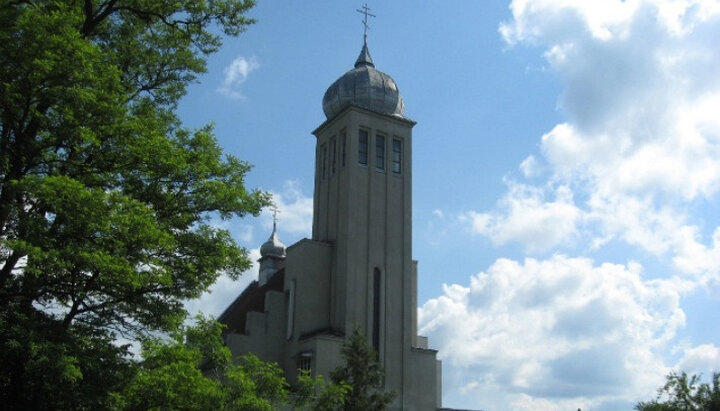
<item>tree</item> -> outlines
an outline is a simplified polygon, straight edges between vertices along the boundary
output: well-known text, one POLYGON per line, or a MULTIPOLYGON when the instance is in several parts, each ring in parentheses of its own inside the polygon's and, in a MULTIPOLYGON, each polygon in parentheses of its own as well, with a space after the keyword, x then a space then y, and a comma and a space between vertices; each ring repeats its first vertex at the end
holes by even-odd
POLYGON ((709 383, 700 383, 701 376, 697 375, 688 376, 685 372, 678 374, 671 372, 666 378, 666 384, 658 390, 657 398, 648 402, 639 402, 634 408, 639 411, 720 411, 720 373, 713 373, 711 384, 709 383))
POLYGON ((326 382, 322 375, 312 378, 308 370, 300 370, 296 384, 292 387, 291 400, 291 404, 300 409, 306 409, 316 411, 330 411, 343 410, 346 398, 348 394, 352 389, 345 381, 334 382, 332 381, 326 382))
POLYGON ((384 392, 384 371, 379 361, 377 352, 371 347, 366 338, 356 327, 352 335, 343 346, 342 353, 345 364, 337 368, 331 375, 331 380, 337 384, 347 384, 351 389, 346 395, 342 409, 348 411, 360 411, 383 410, 391 403, 395 396, 394 392, 384 392))
POLYGON ((171 339, 149 337, 143 342, 142 357, 138 371, 120 393, 114 393, 111 408, 119 410, 156 410, 160 409, 185 410, 215 410, 270 411, 281 405, 293 405, 295 409, 324 410, 336 410, 341 405, 348 387, 334 384, 325 384, 322 377, 312 378, 306 373, 301 375, 295 387, 291 387, 285 379, 278 364, 262 362, 252 354, 245 354, 234 363, 229 348, 224 345, 221 334, 223 325, 211 319, 198 316, 195 325, 174 332, 171 339))
POLYGON ((195 130, 184 129, 173 111, 189 83, 205 70, 205 57, 221 46, 221 33, 235 37, 254 21, 244 16, 254 2, 250 0, 164 1, 142 0, 8 0, 0 2, 0 402, 22 409, 67 408, 101 408, 107 405, 109 391, 117 390, 134 366, 125 356, 127 347, 116 345, 119 337, 136 341, 151 332, 172 332, 184 319, 183 300, 198 297, 223 272, 234 278, 250 266, 247 253, 233 241, 229 233, 212 225, 210 219, 256 214, 269 201, 266 193, 245 189, 244 178, 251 166, 235 157, 223 155, 210 126, 195 130))
POLYGON ((139 370, 132 378, 121 393, 115 393, 113 408, 125 410, 143 410, 162 409, 207 410, 214 409, 259 411, 272 410, 274 405, 284 403, 288 393, 288 385, 282 374, 282 370, 275 364, 262 362, 252 354, 244 355, 237 365, 233 363, 230 351, 223 343, 221 335, 222 325, 211 319, 197 317, 195 325, 174 332, 171 339, 148 338, 143 342, 142 355, 139 370))

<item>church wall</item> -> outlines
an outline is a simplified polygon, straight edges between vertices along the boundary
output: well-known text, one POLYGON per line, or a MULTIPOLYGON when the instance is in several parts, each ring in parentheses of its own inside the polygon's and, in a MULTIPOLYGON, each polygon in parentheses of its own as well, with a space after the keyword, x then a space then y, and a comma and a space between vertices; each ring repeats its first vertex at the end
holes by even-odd
POLYGON ((230 333, 225 336, 225 341, 232 353, 240 353, 251 352, 264 361, 271 361, 279 364, 283 361, 284 341, 282 334, 282 327, 285 322, 284 307, 284 294, 277 291, 268 291, 265 295, 265 303, 264 312, 257 312, 251 311, 246 314, 247 318, 244 334, 236 333, 230 333))
MULTIPOLYGON (((329 317, 330 303, 330 270, 332 258, 332 245, 326 243, 304 239, 287 249, 287 253, 285 273, 285 293, 294 293, 292 300, 294 304, 292 311, 293 315, 290 320, 292 331, 289 341, 284 334, 282 340, 286 347, 283 360, 280 364, 284 369, 287 376, 292 379, 297 375, 298 355, 303 352, 315 352, 315 347, 306 340, 300 340, 303 336, 328 329, 330 325, 329 317)), ((280 328, 286 333, 288 325, 287 322, 280 328)), ((314 356, 313 361, 318 357, 314 356)))
POLYGON ((438 363, 435 350, 419 349, 412 349, 409 353, 408 385, 406 387, 406 407, 407 411, 417 411, 434 410, 441 406, 439 396, 440 390, 428 389, 437 387, 438 383, 438 363))
MULTIPOLYGON (((268 291, 265 296, 265 320, 263 333, 265 336, 264 350, 268 360, 280 364, 283 358, 285 350, 284 335, 284 329, 286 321, 285 298, 284 293, 277 291, 268 291)), ((250 330, 251 333, 255 330, 250 330)))
POLYGON ((317 242, 305 239, 287 249, 285 291, 290 293, 290 283, 295 281, 294 312, 292 339, 296 339, 304 333, 329 327, 328 311, 329 307, 329 269, 331 261, 332 246, 326 243, 317 242))
POLYGON ((320 336, 312 339, 308 345, 312 347, 315 353, 322 353, 322 355, 314 355, 315 363, 315 375, 323 375, 327 382, 329 381, 330 375, 343 361, 341 352, 344 341, 343 338, 327 336, 320 336))

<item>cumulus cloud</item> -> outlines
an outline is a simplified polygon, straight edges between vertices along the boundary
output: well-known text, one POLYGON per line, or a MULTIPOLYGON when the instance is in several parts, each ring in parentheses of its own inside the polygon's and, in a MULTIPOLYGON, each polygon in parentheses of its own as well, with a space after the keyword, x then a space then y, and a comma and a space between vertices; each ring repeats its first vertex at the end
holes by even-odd
POLYGON ((241 99, 245 97, 240 90, 241 85, 246 81, 250 73, 261 67, 255 57, 246 58, 242 56, 237 56, 224 70, 224 76, 222 84, 218 89, 220 93, 230 98, 241 99))
POLYGON ((696 239, 700 236, 695 229, 687 229, 677 234, 680 250, 674 258, 673 262, 676 267, 683 272, 700 276, 704 283, 710 283, 715 286, 720 285, 720 280, 717 275, 711 274, 720 272, 720 226, 714 232, 712 239, 712 245, 706 245, 701 243, 696 239))
POLYGON ((499 207, 500 211, 491 213, 479 213, 472 211, 465 214, 460 218, 470 222, 470 226, 473 231, 487 236, 496 244, 502 245, 510 241, 516 241, 525 244, 528 250, 532 252, 543 251, 567 242, 577 234, 577 225, 582 216, 580 211, 574 204, 572 192, 567 186, 556 187, 553 193, 554 200, 546 200, 545 190, 537 187, 510 182, 508 193, 500 200, 499 207))
POLYGON ((558 105, 568 120, 555 126, 541 137, 540 157, 528 156, 519 166, 526 179, 548 174, 547 179, 520 192, 515 188, 527 186, 524 182, 512 182, 496 210, 468 212, 477 232, 488 236, 497 244, 520 242, 529 250, 543 250, 539 240, 556 221, 560 229, 546 237, 547 248, 587 240, 586 249, 597 250, 616 240, 634 246, 657 256, 669 255, 676 263, 675 268, 689 274, 718 277, 717 250, 710 242, 715 241, 703 234, 720 226, 718 218, 697 222, 689 213, 697 203, 715 200, 720 192, 720 90, 720 49, 716 46, 720 33, 720 2, 713 0, 622 1, 516 0, 511 5, 512 19, 500 25, 500 34, 509 45, 529 45, 542 49, 549 70, 557 75, 563 85, 558 105), (534 234, 529 224, 529 215, 539 218, 534 234), (702 263, 691 263, 695 256, 702 257, 702 263), (577 236, 579 223, 585 231, 577 236))
POLYGON ((686 371, 690 374, 702 374, 705 376, 709 376, 711 372, 718 372, 720 369, 720 348, 711 344, 704 344, 697 346, 684 349, 684 355, 678 364, 677 369, 686 371))
MULTIPOLYGON (((271 191, 273 202, 278 210, 278 229, 293 234, 303 235, 309 237, 312 230, 313 206, 313 200, 312 196, 304 196, 297 181, 286 181, 280 191, 271 191)), ((272 219, 273 211, 266 208, 261 217, 264 223, 264 226, 268 228, 272 227, 272 219)))
POLYGON ((445 285, 443 295, 422 305, 419 324, 449 364, 445 386, 458 396, 471 397, 487 409, 630 409, 637 400, 651 398, 669 369, 701 370, 719 366, 720 350, 715 344, 686 345, 676 343, 685 319, 680 297, 699 286, 720 287, 720 217, 710 212, 699 217, 697 210, 717 202, 720 192, 720 49, 720 0, 624 0, 588 1, 566 0, 514 0, 510 7, 512 17, 498 28, 506 44, 536 47, 542 51, 548 71, 556 75, 562 87, 557 104, 566 119, 540 137, 540 153, 529 155, 519 166, 522 176, 506 181, 508 189, 493 209, 463 213, 474 232, 487 236, 497 245, 513 242, 524 245, 528 251, 556 253, 560 250, 581 249, 590 257, 607 247, 615 258, 629 262, 637 251, 659 271, 646 273, 638 263, 612 264, 555 254, 545 260, 528 259, 520 262, 501 258, 465 285, 445 285))
POLYGON ((660 354, 685 321, 685 315, 679 305, 681 288, 671 280, 642 280, 642 266, 635 263, 597 265, 590 259, 556 255, 547 260, 528 259, 522 262, 500 258, 485 271, 472 277, 468 285, 445 285, 443 295, 425 303, 419 310, 420 329, 438 349, 451 375, 445 374, 447 390, 456 390, 462 395, 473 398, 488 409, 526 409, 530 410, 564 408, 614 409, 619 400, 629 409, 638 392, 651 396, 667 369, 660 354))

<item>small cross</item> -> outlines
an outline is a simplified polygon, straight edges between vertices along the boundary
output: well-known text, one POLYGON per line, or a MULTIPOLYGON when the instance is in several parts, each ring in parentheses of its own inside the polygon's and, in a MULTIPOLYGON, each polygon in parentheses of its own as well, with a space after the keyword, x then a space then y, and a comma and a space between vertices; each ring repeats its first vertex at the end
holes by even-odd
POLYGON ((277 217, 278 213, 280 212, 277 206, 273 204, 272 208, 273 212, 273 232, 275 232, 278 218, 277 217))
POLYGON ((362 10, 358 9, 356 9, 356 11, 364 15, 363 23, 364 27, 364 40, 366 43, 367 39, 367 32, 369 28, 368 21, 368 16, 373 17, 377 17, 369 12, 370 8, 366 4, 362 6, 362 10))

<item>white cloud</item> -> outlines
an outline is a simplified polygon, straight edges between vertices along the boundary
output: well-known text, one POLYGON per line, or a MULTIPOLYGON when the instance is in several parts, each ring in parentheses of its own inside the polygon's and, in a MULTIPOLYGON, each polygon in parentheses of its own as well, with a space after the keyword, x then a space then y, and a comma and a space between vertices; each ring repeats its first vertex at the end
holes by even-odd
POLYGON ((534 156, 531 155, 526 158, 522 162, 519 167, 523 174, 525 178, 529 178, 537 176, 540 174, 540 164, 534 156))
POLYGON ((583 247, 594 252, 616 241, 637 247, 659 257, 669 254, 677 269, 690 274, 709 276, 713 268, 719 284, 717 249, 701 233, 708 229, 697 224, 720 225, 717 215, 699 222, 690 214, 696 204, 717 198, 720 191, 720 92, 720 50, 716 45, 720 34, 720 0, 617 0, 595 1, 557 0, 515 0, 511 5, 512 19, 500 25, 500 33, 508 44, 532 45, 542 49, 550 70, 556 73, 563 87, 558 103, 567 119, 542 136, 540 148, 542 157, 529 156, 519 165, 525 179, 538 177, 538 170, 548 171, 551 177, 532 186, 519 182, 511 182, 507 193, 494 210, 468 213, 476 231, 488 236, 497 244, 515 241, 525 245, 528 250, 541 250, 578 241, 588 241, 583 247))
POLYGON ((241 99, 245 97, 240 90, 240 86, 246 81, 251 72, 252 72, 259 68, 260 66, 255 57, 246 58, 242 56, 237 56, 224 70, 224 76, 222 84, 218 89, 220 93, 230 98, 241 99))
POLYGON ((658 264, 658 273, 643 273, 639 263, 620 265, 557 255, 543 261, 528 259, 522 263, 501 258, 465 285, 446 285, 442 296, 425 302, 420 311, 421 332, 428 334, 447 364, 445 385, 451 395, 471 397, 486 409, 630 409, 638 400, 651 398, 669 369, 706 370, 709 364, 719 367, 720 355, 716 344, 673 347, 685 318, 679 296, 700 286, 720 287, 720 217, 714 213, 699 215, 698 210, 716 203, 720 192, 720 55, 720 0, 514 0, 511 5, 512 18, 500 26, 500 33, 508 44, 537 46, 563 88, 557 105, 567 118, 541 137, 540 156, 529 155, 520 165, 523 180, 507 182, 508 190, 493 210, 464 213, 475 232, 488 236, 495 244, 518 242, 531 251, 554 251, 563 246, 581 246, 590 256, 607 246, 615 260, 631 261, 636 253, 658 264))
POLYGON ((652 395, 667 369, 660 354, 684 323, 685 316, 679 305, 680 295, 675 280, 642 280, 642 266, 635 263, 594 265, 590 259, 557 255, 547 260, 526 259, 523 263, 505 259, 498 260, 486 271, 472 277, 469 285, 445 285, 443 295, 425 303, 419 310, 420 332, 429 336, 433 346, 438 348, 446 367, 446 394, 464 395, 475 399, 486 409, 587 409, 613 409, 619 400, 628 408, 639 398, 652 395))
POLYGON ((699 235, 696 229, 692 228, 687 228, 677 233, 676 237, 678 241, 678 251, 673 260, 674 265, 682 272, 694 275, 700 278, 701 282, 707 284, 716 286, 720 285, 720 277, 718 274, 720 271, 720 227, 717 227, 712 237, 712 245, 706 245, 701 243, 698 239, 699 235))
POLYGON ((511 182, 508 184, 509 192, 499 201, 499 208, 503 211, 492 213, 479 213, 471 211, 460 217, 469 221, 472 231, 488 236, 496 244, 501 245, 511 241, 521 242, 530 251, 544 251, 567 242, 577 234, 577 225, 582 216, 580 211, 574 204, 572 193, 568 187, 564 186, 557 187, 552 194, 555 198, 550 201, 546 200, 544 190, 531 186, 511 182))
POLYGON ((685 348, 683 356, 675 368, 678 370, 682 370, 690 374, 703 374, 706 378, 713 372, 719 372, 720 368, 720 348, 711 344, 703 344, 695 347, 685 348))
MULTIPOLYGON (((275 205, 278 209, 278 230, 284 231, 289 233, 302 235, 310 237, 312 229, 313 207, 313 200, 312 196, 304 196, 297 181, 287 181, 280 192, 270 191, 275 205)), ((266 209, 262 215, 264 226, 268 228, 272 227, 272 210, 266 209)))

